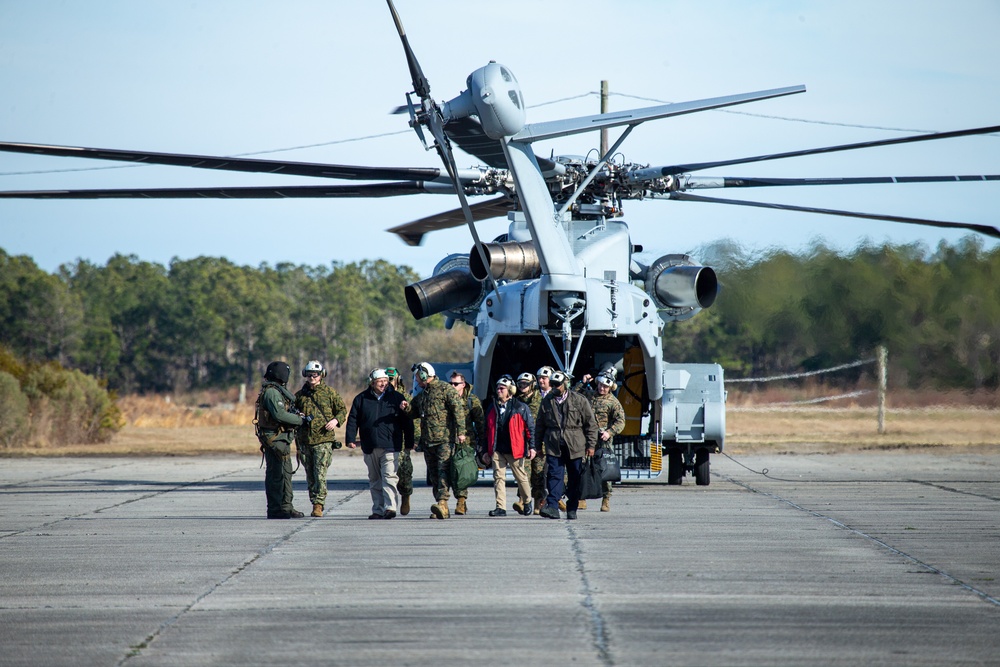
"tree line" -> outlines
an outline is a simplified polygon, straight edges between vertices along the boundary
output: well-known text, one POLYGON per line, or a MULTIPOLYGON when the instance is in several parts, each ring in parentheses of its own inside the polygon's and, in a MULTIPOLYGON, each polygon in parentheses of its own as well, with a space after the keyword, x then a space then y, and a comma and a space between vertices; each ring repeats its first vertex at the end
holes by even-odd
POLYGON ((314 267, 290 264, 239 266, 223 258, 174 259, 168 267, 118 254, 101 267, 85 260, 63 266, 53 275, 40 270, 28 256, 11 256, 0 250, 0 337, 12 351, 31 363, 50 360, 95 376, 120 393, 179 392, 259 383, 264 367, 273 359, 285 359, 296 370, 312 359, 322 360, 334 381, 356 386, 372 367, 397 359, 402 363, 426 332, 441 330, 441 317, 414 321, 402 297, 404 286, 420 278, 411 270, 382 260, 314 267))
MULTIPOLYGON (((932 252, 922 245, 862 245, 849 253, 839 253, 819 244, 800 254, 777 250, 754 258, 725 243, 706 250, 714 257, 722 288, 714 306, 691 320, 669 325, 664 335, 666 357, 678 361, 717 361, 726 369, 727 377, 762 377, 786 372, 818 370, 874 355, 876 345, 886 345, 890 352, 889 373, 893 387, 956 389, 996 389, 1000 383, 1000 246, 986 251, 981 240, 970 235, 955 245, 941 244, 932 252)), ((826 381, 853 383, 872 367, 859 368, 826 381)))
MULTIPOLYGON (((285 358, 296 371, 309 359, 321 359, 338 386, 359 386, 371 367, 387 363, 408 363, 418 357, 468 359, 472 352, 467 329, 444 333, 440 315, 415 322, 405 307, 403 287, 420 278, 411 270, 381 260, 313 267, 291 264, 238 266, 222 258, 174 259, 167 267, 118 254, 102 266, 79 260, 50 274, 38 268, 28 256, 11 256, 0 249, 0 341, 27 363, 53 362, 92 375, 120 393, 173 392, 257 384, 268 361, 285 358)), ((664 326, 664 352, 668 361, 719 362, 731 377, 752 377, 790 371, 821 369, 870 355, 880 343, 890 348, 890 372, 894 386, 975 389, 1000 385, 1000 248, 985 250, 980 240, 969 237, 955 245, 942 244, 932 251, 921 245, 863 245, 846 254, 818 245, 801 254, 781 250, 753 257, 725 242, 704 249, 702 255, 719 273, 722 290, 714 306, 691 320, 664 326)), ((850 383, 865 369, 839 377, 850 383)))

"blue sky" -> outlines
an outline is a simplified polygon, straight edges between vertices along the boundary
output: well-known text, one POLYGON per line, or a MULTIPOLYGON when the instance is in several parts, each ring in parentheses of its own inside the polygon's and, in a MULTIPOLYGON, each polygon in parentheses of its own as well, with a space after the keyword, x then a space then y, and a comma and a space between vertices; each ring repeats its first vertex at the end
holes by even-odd
MULTIPOLYGON (((1000 4, 994 1, 932 2, 736 2, 608 1, 471 3, 398 0, 397 6, 415 51, 439 101, 461 92, 467 74, 493 58, 517 74, 529 109, 529 122, 597 113, 600 80, 610 81, 612 111, 805 83, 806 94, 644 124, 621 147, 627 161, 656 164, 712 160, 1000 123, 1000 4)), ((258 155, 290 160, 390 166, 438 166, 435 155, 424 151, 402 117, 387 114, 409 91, 409 75, 384 2, 269 1, 0 1, 0 140, 215 155, 258 155)), ((424 195, 387 200, 271 201, 0 201, 0 246, 10 254, 28 254, 46 271, 81 257, 102 265, 116 251, 167 265, 172 257, 224 256, 239 264, 290 262, 314 265, 384 258, 427 275, 446 253, 468 251, 472 239, 464 228, 435 234, 414 250, 383 230, 457 205, 452 197, 424 195)), ((818 240, 847 251, 865 240, 894 243, 956 241, 965 233, 816 215, 678 202, 626 202, 625 219, 651 259, 668 252, 689 252, 715 240, 731 238, 753 252, 776 247, 800 251, 818 240)), ((1000 173, 1000 136, 983 136, 721 169, 711 173, 735 176, 881 176, 1000 173)), ((1000 183, 742 190, 731 197, 998 225, 1000 183)), ((0 190, 312 183, 316 180, 162 167, 107 168, 116 163, 0 154, 0 190)), ((536 145, 538 154, 587 154, 599 138, 583 135, 536 145)), ((481 222, 480 235, 488 239, 506 229, 505 221, 481 222)), ((459 167, 476 165, 474 158, 458 154, 459 167)))

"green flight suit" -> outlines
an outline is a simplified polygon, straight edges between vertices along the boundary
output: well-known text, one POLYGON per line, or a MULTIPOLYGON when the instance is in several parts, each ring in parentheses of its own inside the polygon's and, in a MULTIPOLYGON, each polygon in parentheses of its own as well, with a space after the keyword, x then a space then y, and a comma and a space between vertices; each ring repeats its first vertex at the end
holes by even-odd
POLYGON ((258 398, 256 419, 259 437, 266 464, 265 479, 265 490, 267 501, 267 512, 269 516, 290 513, 294 510, 293 503, 291 449, 295 428, 302 423, 302 417, 288 410, 294 403, 295 398, 284 386, 265 380, 258 398))

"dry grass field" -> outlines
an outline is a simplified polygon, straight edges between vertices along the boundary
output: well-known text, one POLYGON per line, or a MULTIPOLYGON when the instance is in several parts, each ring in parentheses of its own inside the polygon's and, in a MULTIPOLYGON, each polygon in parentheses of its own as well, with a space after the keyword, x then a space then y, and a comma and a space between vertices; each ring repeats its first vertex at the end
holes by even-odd
MULTIPOLYGON (((884 434, 877 433, 877 415, 873 396, 867 395, 845 406, 773 405, 790 399, 783 394, 739 393, 730 391, 727 409, 727 453, 886 450, 919 448, 945 451, 965 447, 1000 447, 1000 408, 996 392, 973 395, 930 394, 926 392, 892 395, 886 417, 884 434)), ((253 403, 239 405, 233 396, 201 395, 172 400, 162 396, 126 397, 119 400, 127 425, 109 443, 52 447, 43 449, 13 448, 0 452, 3 456, 104 456, 228 454, 258 456, 258 447, 253 428, 253 403)), ((359 451, 342 450, 337 455, 360 455, 359 451)), ((343 440, 343 428, 338 436, 343 440)))

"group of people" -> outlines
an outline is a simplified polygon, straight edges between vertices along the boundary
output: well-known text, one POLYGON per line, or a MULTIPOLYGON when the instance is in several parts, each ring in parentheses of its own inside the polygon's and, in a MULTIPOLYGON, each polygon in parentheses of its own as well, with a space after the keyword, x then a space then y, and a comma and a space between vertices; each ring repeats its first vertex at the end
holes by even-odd
MULTIPOLYGON (((609 447, 625 425, 624 410, 613 392, 616 387, 613 367, 594 376, 586 375, 571 389, 569 375, 548 366, 516 376, 504 375, 495 382, 493 397, 486 411, 464 374, 453 371, 447 381, 438 378, 434 367, 425 361, 410 368, 420 390, 414 398, 405 391, 399 371, 393 367, 373 369, 368 387, 354 398, 349 411, 337 392, 323 382, 327 372, 319 361, 309 361, 302 371, 303 387, 293 395, 286 387, 291 372, 288 365, 277 360, 267 366, 254 420, 266 465, 265 482, 268 518, 296 518, 304 516, 293 507, 291 445, 294 439, 298 458, 305 471, 313 516, 323 516, 327 492, 326 477, 334 449, 342 447, 333 432, 344 424, 347 448, 361 447, 368 472, 372 509, 369 519, 391 519, 409 513, 413 470, 411 451, 422 451, 432 495, 431 518, 448 519, 451 491, 456 495, 455 515, 467 514, 468 488, 454 488, 449 474, 456 449, 474 447, 479 465, 493 472, 495 508, 488 512, 491 517, 507 516, 506 472, 509 467, 516 482, 518 499, 511 506, 519 514, 559 519, 561 509, 571 521, 587 503, 580 499, 580 478, 584 460, 601 447, 609 447)), ((601 511, 610 511, 611 482, 604 483, 601 511)))

